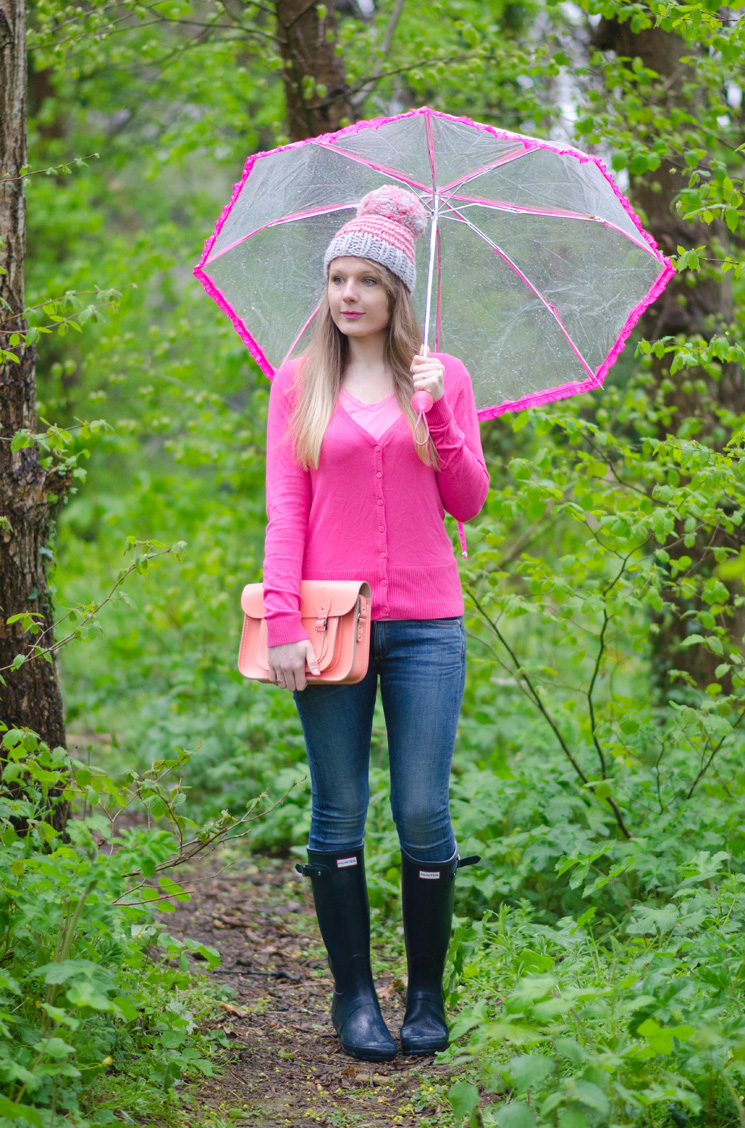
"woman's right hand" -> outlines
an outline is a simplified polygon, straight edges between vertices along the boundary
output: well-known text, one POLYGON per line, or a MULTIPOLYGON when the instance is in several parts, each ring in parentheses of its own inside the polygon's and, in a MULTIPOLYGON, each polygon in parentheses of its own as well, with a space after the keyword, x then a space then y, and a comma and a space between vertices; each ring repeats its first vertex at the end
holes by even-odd
POLYGON ((303 691, 307 686, 306 665, 312 675, 318 676, 320 672, 317 660, 311 642, 307 639, 268 648, 269 679, 279 687, 292 691, 303 691))

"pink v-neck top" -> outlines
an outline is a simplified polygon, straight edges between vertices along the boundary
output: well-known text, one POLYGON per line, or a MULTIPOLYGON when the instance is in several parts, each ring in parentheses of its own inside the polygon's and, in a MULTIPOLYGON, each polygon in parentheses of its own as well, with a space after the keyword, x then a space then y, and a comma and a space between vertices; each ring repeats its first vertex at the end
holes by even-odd
POLYGON ((435 354, 445 367, 445 392, 428 413, 427 420, 440 462, 438 471, 419 460, 406 417, 401 413, 377 439, 338 402, 323 439, 318 468, 304 471, 294 458, 288 426, 293 407, 293 384, 298 360, 281 365, 273 378, 269 406, 267 440, 267 525, 264 566, 264 600, 270 647, 306 639, 299 612, 299 581, 365 579, 372 589, 372 619, 424 619, 453 617, 464 613, 458 566, 444 521, 445 511, 461 522, 477 516, 488 493, 488 478, 480 442, 478 422, 469 373, 459 360, 446 354, 435 354))
POLYGON ((383 435, 388 429, 402 414, 400 406, 394 393, 372 404, 364 403, 349 393, 346 389, 342 388, 340 395, 341 403, 345 411, 377 441, 381 439, 383 435))

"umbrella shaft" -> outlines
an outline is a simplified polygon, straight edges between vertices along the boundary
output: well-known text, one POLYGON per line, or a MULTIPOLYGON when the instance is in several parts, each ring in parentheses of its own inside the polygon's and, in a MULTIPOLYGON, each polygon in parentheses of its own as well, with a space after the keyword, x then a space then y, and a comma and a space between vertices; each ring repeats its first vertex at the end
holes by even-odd
POLYGON ((424 318, 424 334, 422 350, 422 355, 428 355, 432 297, 435 269, 435 263, 437 244, 439 198, 435 193, 434 206, 430 236, 430 245, 427 288, 424 318))

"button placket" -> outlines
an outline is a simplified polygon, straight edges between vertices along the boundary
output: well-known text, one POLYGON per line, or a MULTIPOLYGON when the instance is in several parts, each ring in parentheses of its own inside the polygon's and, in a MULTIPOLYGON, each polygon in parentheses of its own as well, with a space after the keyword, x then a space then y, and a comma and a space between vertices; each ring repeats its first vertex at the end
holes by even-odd
POLYGON ((382 592, 382 598, 385 605, 381 607, 381 614, 386 617, 389 613, 388 601, 389 579, 387 567, 388 557, 388 525, 385 513, 385 500, 383 494, 383 487, 384 473, 382 449, 378 443, 374 448, 374 493, 379 520, 378 529, 378 546, 380 566, 379 573, 382 592))

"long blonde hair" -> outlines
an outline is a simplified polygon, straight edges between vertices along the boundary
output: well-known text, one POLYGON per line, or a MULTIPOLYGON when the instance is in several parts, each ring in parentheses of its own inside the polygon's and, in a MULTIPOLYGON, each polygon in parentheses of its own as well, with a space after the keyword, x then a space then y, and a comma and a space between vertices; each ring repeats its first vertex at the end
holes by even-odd
MULTIPOLYGON (((296 401, 289 428, 295 457, 305 470, 318 467, 322 442, 336 405, 349 357, 349 339, 334 325, 326 293, 316 318, 313 337, 307 351, 300 359, 295 383, 296 401)), ((387 294, 390 319, 384 350, 384 364, 392 371, 395 396, 411 429, 413 442, 417 416, 410 403, 414 388, 410 367, 411 361, 420 349, 422 337, 408 290, 402 280, 381 264, 361 259, 374 267, 387 294)), ((425 445, 415 447, 424 464, 438 468, 438 458, 431 438, 425 445)))

